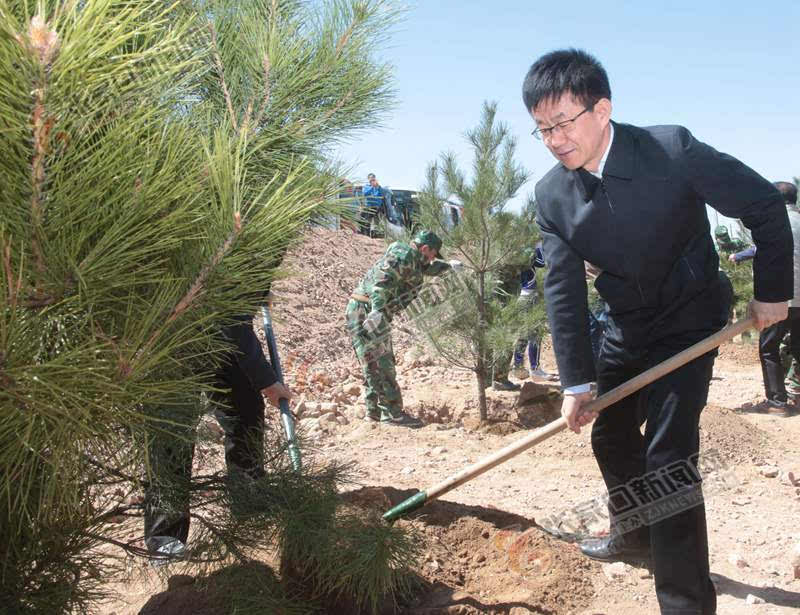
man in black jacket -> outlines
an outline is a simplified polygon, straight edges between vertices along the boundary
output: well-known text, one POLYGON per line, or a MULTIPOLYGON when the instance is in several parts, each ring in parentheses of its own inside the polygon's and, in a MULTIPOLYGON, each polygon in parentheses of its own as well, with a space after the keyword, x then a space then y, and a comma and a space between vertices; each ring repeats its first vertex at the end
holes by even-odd
POLYGON ((590 383, 596 380, 600 395, 724 327, 728 309, 718 274, 718 264, 706 212, 706 202, 728 217, 741 218, 759 248, 754 265, 755 299, 750 307, 759 330, 787 317, 787 301, 792 295, 792 237, 782 200, 772 184, 735 159, 695 139, 687 129, 679 126, 638 127, 611 122, 611 94, 606 72, 592 55, 572 49, 549 53, 532 64, 523 84, 523 101, 537 125, 534 132, 559 162, 536 186, 537 218, 549 267, 544 288, 554 348, 565 396, 561 412, 574 432, 597 418, 592 430, 593 449, 609 493, 610 537, 581 544, 582 551, 590 557, 607 561, 633 555, 652 554, 657 595, 664 615, 713 614, 716 608, 715 591, 709 575, 706 521, 697 465, 699 448, 698 419, 706 400, 716 352, 702 356, 605 410, 600 417, 581 409, 591 398, 590 383), (584 260, 601 269, 594 285, 609 307, 606 335, 596 370, 590 344, 584 260))
MULTIPOLYGON (((291 392, 279 381, 275 372, 265 357, 261 344, 253 330, 253 315, 242 315, 220 331, 231 348, 214 373, 216 392, 211 396, 216 408, 214 413, 225 433, 225 456, 232 502, 246 506, 246 502, 239 502, 249 482, 264 476, 264 396, 277 408, 280 398, 291 399, 291 392)), ((194 449, 194 400, 185 400, 190 407, 176 405, 174 423, 169 430, 155 435, 149 447, 153 483, 147 489, 145 503, 145 542, 150 553, 165 558, 184 556, 190 525, 189 506, 189 487, 194 449)))

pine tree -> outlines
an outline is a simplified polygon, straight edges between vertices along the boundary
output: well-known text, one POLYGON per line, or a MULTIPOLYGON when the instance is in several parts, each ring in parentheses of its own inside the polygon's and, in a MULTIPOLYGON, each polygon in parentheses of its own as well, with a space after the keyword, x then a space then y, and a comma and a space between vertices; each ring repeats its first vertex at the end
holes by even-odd
POLYGON ((506 206, 527 180, 527 172, 514 161, 516 144, 507 127, 496 120, 496 103, 484 103, 480 125, 466 134, 474 154, 471 180, 460 170, 453 154, 443 154, 439 161, 429 165, 426 184, 420 195, 420 225, 442 235, 445 256, 462 261, 465 269, 463 273, 455 273, 440 286, 439 300, 425 303, 425 294, 415 310, 417 321, 435 350, 452 365, 475 373, 481 421, 488 419, 485 389, 491 382, 491 372, 497 362, 508 358, 516 339, 529 333, 541 333, 545 325, 542 309, 524 310, 517 302, 520 274, 528 266, 538 237, 533 218, 534 206, 530 200, 521 216, 506 211, 506 206), (454 197, 464 206, 460 224, 453 225, 448 207, 442 205, 454 197))
MULTIPOLYGON (((331 144, 374 122, 392 101, 388 66, 375 62, 373 53, 396 14, 383 0, 341 0, 312 4, 290 0, 182 2, 165 3, 154 0, 0 0, 0 262, 0 602, 8 611, 51 613, 82 611, 103 594, 103 582, 117 571, 110 545, 139 553, 126 534, 141 527, 136 499, 149 468, 146 443, 153 438, 185 432, 188 445, 203 408, 201 393, 210 391, 210 374, 228 348, 218 332, 233 316, 256 311, 285 250, 336 190, 326 152, 331 144)), ((320 590, 301 604, 280 592, 255 605, 230 605, 242 612, 286 611, 311 612, 331 593, 346 592, 358 606, 371 605, 398 586, 415 550, 402 532, 361 521, 336 507, 336 487, 348 478, 346 468, 309 463, 301 476, 292 474, 278 443, 270 441, 265 452, 271 472, 259 497, 272 493, 263 514, 244 520, 230 518, 220 474, 195 477, 190 487, 196 542, 194 564, 212 566, 235 559, 245 561, 252 550, 278 541, 291 562, 306 554, 320 590), (295 538, 306 523, 316 521, 326 511, 327 541, 307 525, 318 550, 295 538), (352 561, 355 552, 372 576, 362 583, 352 561), (305 503, 305 516, 287 505, 305 503), (337 577, 348 562, 351 575, 337 577)))

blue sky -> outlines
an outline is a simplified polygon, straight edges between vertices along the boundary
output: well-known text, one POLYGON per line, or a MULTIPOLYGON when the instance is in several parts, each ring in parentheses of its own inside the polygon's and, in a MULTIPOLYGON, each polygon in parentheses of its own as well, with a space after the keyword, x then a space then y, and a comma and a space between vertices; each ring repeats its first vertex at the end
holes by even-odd
POLYGON ((398 103, 380 129, 366 132, 338 149, 338 157, 352 167, 351 179, 364 183, 367 172, 375 172, 384 186, 416 189, 423 185, 425 168, 444 151, 455 152, 463 169, 468 170, 473 157, 462 135, 478 122, 484 99, 498 102, 498 118, 507 124, 518 141, 517 160, 530 171, 531 180, 521 189, 518 204, 555 162, 545 147, 530 136, 532 121, 521 103, 521 84, 528 67, 540 55, 557 48, 578 47, 593 53, 605 66, 611 82, 614 120, 640 125, 681 124, 689 128, 697 138, 740 159, 773 182, 800 176, 800 1, 643 1, 538 3, 527 0, 416 0, 380 55, 395 65, 398 103))

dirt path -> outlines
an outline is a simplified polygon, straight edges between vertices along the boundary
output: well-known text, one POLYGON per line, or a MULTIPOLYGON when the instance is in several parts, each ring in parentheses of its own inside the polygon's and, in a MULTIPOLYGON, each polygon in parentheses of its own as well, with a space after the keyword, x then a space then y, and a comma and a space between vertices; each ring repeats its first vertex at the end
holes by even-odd
MULTIPOLYGON (((544 397, 530 406, 519 406, 516 394, 489 391, 491 425, 478 429, 475 384, 470 374, 452 371, 416 348, 409 334, 394 332, 399 378, 408 412, 421 417, 427 426, 417 430, 368 424, 361 420, 359 372, 342 327, 343 308, 354 285, 384 248, 378 241, 317 230, 295 254, 292 266, 298 277, 277 284, 276 329, 290 386, 307 401, 301 428, 324 457, 358 463, 361 484, 342 496, 369 508, 385 510, 414 492, 436 483, 557 416, 557 403, 544 397)), ((600 517, 570 528, 568 513, 603 494, 603 484, 591 452, 588 429, 579 435, 563 432, 455 490, 400 523, 411 523, 425 537, 426 557, 418 574, 425 582, 415 602, 405 607, 406 615, 462 614, 635 615, 658 613, 652 578, 646 568, 623 565, 604 566, 584 559, 574 544, 555 538, 541 529, 555 524, 586 534, 603 532, 608 524, 600 517)), ((717 466, 706 478, 711 565, 717 590, 720 615, 787 614, 800 610, 800 579, 793 579, 793 547, 800 542, 800 484, 790 484, 788 472, 800 477, 800 416, 786 419, 749 412, 763 395, 756 346, 745 343, 724 345, 717 361, 708 403, 701 420, 702 450, 717 466)), ((106 615, 133 615, 139 613, 195 613, 198 601, 180 597, 190 592, 191 579, 175 576, 167 583, 151 576, 120 585, 121 600, 101 610, 106 615)), ((546 347, 543 367, 553 369, 552 355, 546 347)), ((207 606, 201 612, 218 615, 207 606)))
MULTIPOLYGON (((574 545, 553 540, 533 524, 549 524, 551 516, 585 503, 604 491, 591 451, 587 429, 580 435, 564 432, 445 495, 443 505, 460 512, 444 536, 426 530, 447 546, 432 550, 427 564, 452 576, 448 597, 437 594, 440 605, 413 613, 514 613, 637 614, 658 612, 652 578, 645 568, 603 566, 583 560, 574 545), (481 559, 482 567, 465 564, 459 550, 481 559), (462 540, 465 525, 483 539, 462 540), (547 579, 538 565, 555 567, 554 579, 547 579), (571 574, 553 564, 541 564, 549 557, 563 562, 571 574), (510 543, 525 553, 508 551, 510 543), (523 560, 533 568, 519 570, 523 560)), ((719 613, 792 613, 800 608, 800 580, 793 579, 792 550, 800 540, 800 531, 794 521, 800 513, 800 485, 791 485, 786 475, 791 471, 800 476, 800 416, 787 419, 746 412, 761 399, 761 378, 755 345, 728 345, 723 348, 701 424, 703 450, 724 467, 713 474, 707 499, 712 571, 718 588, 719 613)), ((473 387, 469 377, 444 376, 442 367, 415 367, 401 372, 409 412, 425 416, 437 409, 439 417, 457 422, 434 423, 416 431, 364 424, 332 428, 317 440, 330 457, 358 461, 365 486, 411 490, 432 485, 523 435, 516 431, 505 435, 469 429, 473 387)), ((491 393, 495 415, 502 418, 513 413, 514 393, 491 393)), ((438 527, 439 511, 424 511, 412 521, 423 529, 438 527)), ((588 532, 603 530, 600 520, 588 532)), ((493 431, 504 431, 502 423, 496 424, 493 431)), ((387 505, 401 500, 394 496, 387 505)))

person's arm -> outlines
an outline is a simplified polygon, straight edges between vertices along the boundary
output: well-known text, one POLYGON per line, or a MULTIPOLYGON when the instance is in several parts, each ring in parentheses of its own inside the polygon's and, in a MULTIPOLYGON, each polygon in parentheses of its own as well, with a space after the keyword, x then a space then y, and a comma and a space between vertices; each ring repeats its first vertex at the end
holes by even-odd
POLYGON ((678 133, 686 172, 695 190, 707 203, 726 216, 740 219, 750 231, 757 250, 753 264, 754 298, 749 307, 755 326, 759 331, 788 317, 788 301, 793 295, 793 240, 787 214, 781 195, 771 183, 738 160, 696 140, 687 129, 682 129, 678 133))
POLYGON ((544 296, 555 354, 562 385, 566 388, 595 381, 595 367, 589 335, 587 289, 585 278, 584 261, 560 236, 540 212, 537 216, 537 223, 542 233, 544 257, 549 266, 544 279, 544 296))
POLYGON ((754 293, 756 300, 763 302, 784 302, 793 296, 793 240, 783 199, 777 189, 767 180, 735 158, 717 151, 708 145, 697 140, 684 128, 679 131, 678 136, 682 148, 684 168, 696 193, 715 209, 727 217, 739 218, 750 231, 757 250, 754 260, 754 293))
POLYGON ((754 245, 739 252, 734 253, 729 256, 729 260, 732 262, 737 263, 748 260, 752 260, 755 256, 757 250, 754 245))
POLYGON ((426 266, 423 271, 423 275, 429 277, 441 275, 453 269, 453 262, 461 263, 458 261, 445 261, 441 259, 436 259, 426 266))
POLYGON ((233 345, 232 355, 239 367, 248 379, 252 387, 266 395, 272 405, 277 407, 279 398, 291 399, 292 395, 288 388, 278 381, 277 375, 263 353, 263 349, 253 329, 253 315, 243 315, 235 318, 233 323, 222 328, 223 337, 233 345))

